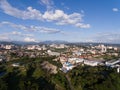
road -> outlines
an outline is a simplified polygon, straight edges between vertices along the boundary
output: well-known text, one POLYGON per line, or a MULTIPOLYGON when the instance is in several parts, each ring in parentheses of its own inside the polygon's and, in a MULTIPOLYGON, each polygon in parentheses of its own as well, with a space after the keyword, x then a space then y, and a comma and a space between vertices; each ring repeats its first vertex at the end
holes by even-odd
POLYGON ((71 83, 69 76, 67 74, 64 76, 66 76, 70 89, 70 90, 74 90, 74 88, 72 84, 71 83))

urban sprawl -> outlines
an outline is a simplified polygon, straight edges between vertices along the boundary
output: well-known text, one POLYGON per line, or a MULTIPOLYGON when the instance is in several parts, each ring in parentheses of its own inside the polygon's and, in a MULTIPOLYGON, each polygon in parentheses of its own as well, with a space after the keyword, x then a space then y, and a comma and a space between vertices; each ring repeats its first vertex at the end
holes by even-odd
MULTIPOLYGON (((52 73, 57 73, 57 70, 60 70, 66 73, 79 65, 83 65, 81 66, 87 65, 92 67, 97 66, 104 66, 114 68, 116 68, 116 72, 120 73, 119 72, 120 68, 120 47, 118 46, 106 45, 102 44, 94 45, 90 44, 86 46, 82 45, 70 44, 52 44, 46 45, 48 44, 42 45, 23 45, 23 46, 11 44, 1 44, 0 47, 0 63, 11 62, 9 61, 15 60, 18 58, 20 59, 22 57, 36 58, 48 56, 54 56, 56 57, 52 60, 55 62, 60 62, 62 66, 58 68, 57 66, 53 65, 46 61, 45 62, 40 65, 42 65, 46 68, 51 70, 52 73), (15 56, 16 56, 18 57, 14 57, 15 56), (49 66, 44 66, 47 65, 49 66)), ((18 61, 17 63, 12 63, 11 66, 14 67, 21 67, 21 62, 18 61)), ((23 64, 22 67, 24 67, 23 64)))

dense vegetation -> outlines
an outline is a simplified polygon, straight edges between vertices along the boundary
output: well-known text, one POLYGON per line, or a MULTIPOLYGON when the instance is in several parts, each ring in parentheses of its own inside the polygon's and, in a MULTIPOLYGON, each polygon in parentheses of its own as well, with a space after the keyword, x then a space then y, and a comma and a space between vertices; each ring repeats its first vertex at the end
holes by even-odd
POLYGON ((46 70, 42 68, 41 63, 44 61, 48 61, 54 65, 61 67, 61 64, 51 60, 55 58, 53 55, 53 57, 49 57, 33 58, 22 57, 21 59, 12 61, 5 64, 1 64, 0 67, 0 90, 120 90, 120 74, 116 72, 116 69, 104 67, 95 67, 83 66, 79 66, 75 68, 67 73, 63 73, 62 71, 58 71, 58 73, 56 74, 50 74, 49 71, 46 70), (12 67, 11 64, 18 61, 22 63, 20 67, 12 67))
POLYGON ((75 70, 70 71, 68 74, 71 79, 72 85, 74 86, 75 90, 120 90, 120 73, 119 75, 116 71, 116 69, 103 67, 92 67, 86 66, 84 67, 80 66, 76 68, 73 69, 75 70))

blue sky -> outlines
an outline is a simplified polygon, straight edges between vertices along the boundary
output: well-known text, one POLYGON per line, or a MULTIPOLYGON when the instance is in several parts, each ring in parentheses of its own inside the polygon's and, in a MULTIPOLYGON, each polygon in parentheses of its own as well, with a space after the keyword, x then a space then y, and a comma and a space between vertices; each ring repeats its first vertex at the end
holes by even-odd
POLYGON ((99 42, 116 43, 120 43, 120 0, 69 0, 0 0, 0 40, 11 41, 24 41, 28 42, 33 41, 35 42, 49 40, 63 40, 73 42, 99 42))

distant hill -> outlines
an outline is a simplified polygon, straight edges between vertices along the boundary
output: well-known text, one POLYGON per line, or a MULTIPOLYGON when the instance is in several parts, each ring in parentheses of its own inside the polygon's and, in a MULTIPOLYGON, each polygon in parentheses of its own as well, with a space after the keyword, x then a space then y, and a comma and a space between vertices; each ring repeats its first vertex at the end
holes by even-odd
POLYGON ((82 45, 86 46, 90 45, 95 46, 99 44, 103 44, 109 46, 119 46, 120 48, 120 44, 116 44, 106 43, 98 43, 84 42, 70 42, 58 40, 53 41, 49 40, 48 41, 36 42, 31 42, 17 41, 0 41, 0 44, 9 44, 22 45, 32 45, 41 44, 39 45, 44 44, 49 44, 47 45, 52 44, 62 44, 75 45, 82 45))
POLYGON ((52 43, 57 44, 66 44, 70 42, 58 40, 53 41, 49 40, 47 41, 43 41, 39 43, 46 44, 54 44, 52 43))
POLYGON ((38 44, 34 42, 28 42, 16 41, 0 41, 0 44, 6 44, 4 45, 9 44, 21 45, 34 44, 38 44))

